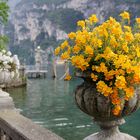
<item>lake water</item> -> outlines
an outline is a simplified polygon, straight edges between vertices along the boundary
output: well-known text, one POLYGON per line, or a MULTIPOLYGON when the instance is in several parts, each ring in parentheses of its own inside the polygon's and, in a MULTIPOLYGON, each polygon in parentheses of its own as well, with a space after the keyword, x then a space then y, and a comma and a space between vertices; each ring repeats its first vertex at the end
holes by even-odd
MULTIPOLYGON (((75 104, 74 97, 74 90, 76 86, 82 82, 82 81, 75 79, 71 81, 55 80, 49 77, 45 79, 40 79, 28 80, 28 83, 26 88, 21 88, 13 89, 8 91, 11 95, 13 98, 16 107, 22 109, 21 113, 25 116, 31 119, 36 123, 40 125, 49 129, 62 137, 67 140, 81 140, 88 135, 98 131, 99 129, 97 125, 92 122, 92 118, 80 111, 75 104)), ((120 127, 121 131, 128 133, 136 137, 140 140, 140 110, 126 118, 126 123, 122 126, 120 127)))

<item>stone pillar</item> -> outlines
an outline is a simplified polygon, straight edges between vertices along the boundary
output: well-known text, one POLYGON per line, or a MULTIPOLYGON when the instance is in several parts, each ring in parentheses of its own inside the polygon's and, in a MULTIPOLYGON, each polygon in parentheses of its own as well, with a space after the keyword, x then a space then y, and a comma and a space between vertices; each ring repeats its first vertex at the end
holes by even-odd
POLYGON ((39 70, 37 71, 41 70, 42 62, 42 56, 41 58, 42 50, 41 51, 40 46, 38 46, 35 50, 35 64, 36 70, 39 70))

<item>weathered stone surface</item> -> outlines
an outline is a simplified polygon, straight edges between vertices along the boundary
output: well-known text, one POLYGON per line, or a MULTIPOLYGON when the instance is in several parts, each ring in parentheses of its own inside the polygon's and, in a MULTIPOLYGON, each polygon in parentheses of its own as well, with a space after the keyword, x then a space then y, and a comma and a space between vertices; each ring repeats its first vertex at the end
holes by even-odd
POLYGON ((85 138, 84 140, 137 140, 137 139, 127 134, 123 133, 120 132, 116 126, 115 128, 114 128, 110 130, 102 130, 102 131, 91 135, 85 138))
MULTIPOLYGON (((140 105, 140 89, 136 89, 136 90, 133 97, 129 100, 124 102, 121 107, 121 111, 120 115, 116 116, 112 113, 112 105, 111 100, 107 97, 106 97, 100 93, 96 91, 95 85, 94 83, 88 82, 86 80, 80 85, 78 86, 75 92, 75 99, 78 106, 82 111, 91 116, 97 121, 109 121, 116 120, 119 118, 121 118, 128 115, 132 113, 138 109, 140 105)), ((85 79, 85 77, 83 78, 85 79)))
POLYGON ((2 91, 2 89, 0 89, 0 110, 9 109, 15 109, 14 103, 12 98, 11 98, 7 92, 2 91))
POLYGON ((89 74, 83 74, 79 73, 75 75, 84 79, 84 82, 80 85, 77 88, 75 92, 75 99, 78 106, 82 111, 89 115, 93 117, 95 122, 100 126, 101 130, 100 132, 93 134, 85 138, 84 140, 135 140, 137 139, 125 133, 121 133, 118 128, 118 126, 123 124, 125 122, 122 118, 132 113, 139 108, 140 104, 140 89, 138 88, 136 89, 133 97, 129 100, 124 102, 121 107, 122 107, 122 111, 121 111, 120 115, 116 116, 112 113, 112 105, 111 100, 107 97, 103 96, 101 93, 97 92, 95 85, 89 78, 89 74))
POLYGON ((118 126, 124 124, 125 122, 125 120, 123 119, 120 119, 112 121, 99 122, 95 122, 100 126, 101 130, 101 131, 97 133, 91 135, 85 138, 84 140, 137 140, 137 139, 127 134, 123 133, 120 132, 118 128, 118 126))
POLYGON ((14 140, 63 140, 63 139, 50 131, 40 126, 35 124, 30 120, 16 112, 12 110, 6 110, 4 111, 0 111, 0 128, 8 135, 14 140))

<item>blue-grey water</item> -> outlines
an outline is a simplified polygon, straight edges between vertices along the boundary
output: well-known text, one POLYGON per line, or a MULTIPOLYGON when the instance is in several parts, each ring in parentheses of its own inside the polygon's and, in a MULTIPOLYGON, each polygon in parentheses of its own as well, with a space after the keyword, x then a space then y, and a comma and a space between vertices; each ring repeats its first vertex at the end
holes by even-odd
MULTIPOLYGON (((28 82, 27 87, 19 88, 15 89, 11 89, 7 92, 10 92, 11 96, 12 96, 16 107, 21 109, 22 111, 21 113, 25 116, 31 119, 36 123, 40 125, 49 129, 62 137, 67 140, 81 140, 88 135, 98 131, 99 129, 97 125, 93 123, 92 118, 80 111, 75 104, 74 97, 74 90, 76 86, 82 82, 82 81, 74 79, 70 81, 56 80, 52 80, 54 79, 47 77, 49 78, 43 79, 36 79, 28 80, 28 82)), ((140 110, 130 116, 126 118, 126 123, 122 126, 120 127, 121 131, 128 133, 136 137, 140 140, 140 110)))

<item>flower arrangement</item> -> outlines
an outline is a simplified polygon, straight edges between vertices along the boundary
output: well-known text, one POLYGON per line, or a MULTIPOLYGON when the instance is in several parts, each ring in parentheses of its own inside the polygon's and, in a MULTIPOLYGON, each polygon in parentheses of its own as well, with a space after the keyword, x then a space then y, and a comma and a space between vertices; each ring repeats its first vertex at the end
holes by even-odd
POLYGON ((13 57, 11 56, 11 52, 4 50, 3 49, 0 53, 0 71, 7 70, 10 72, 15 71, 17 66, 16 67, 16 63, 14 61, 13 57))
POLYGON ((136 87, 140 84, 140 18, 136 18, 134 27, 130 27, 130 14, 125 11, 120 14, 121 21, 119 23, 115 18, 111 17, 106 21, 99 25, 98 22, 98 18, 93 13, 89 18, 85 20, 81 20, 77 22, 79 29, 78 31, 69 33, 68 35, 68 39, 63 42, 60 46, 55 49, 55 55, 61 54, 62 59, 70 61, 75 68, 83 72, 90 71, 90 78, 96 86, 97 91, 105 96, 105 97, 110 98, 112 106, 112 111, 115 116, 119 115, 121 111, 121 105, 126 101, 130 99, 134 96, 134 91, 136 87))

